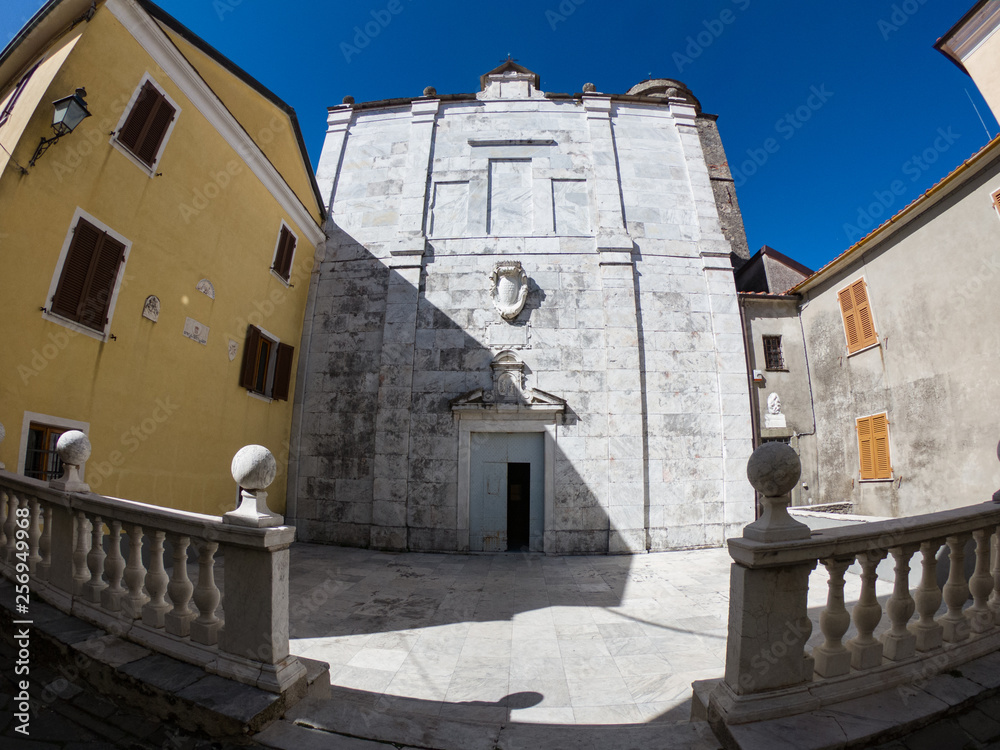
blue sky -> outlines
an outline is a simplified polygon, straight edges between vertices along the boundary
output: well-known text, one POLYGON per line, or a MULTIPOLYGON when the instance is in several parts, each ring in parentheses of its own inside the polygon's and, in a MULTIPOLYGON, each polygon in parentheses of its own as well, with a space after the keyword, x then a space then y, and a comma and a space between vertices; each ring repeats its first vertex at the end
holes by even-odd
MULTIPOLYGON (((932 46, 971 6, 974 0, 843 0, 837 3, 805 3, 800 0, 616 0, 513 0, 488 4, 423 0, 285 0, 161 0, 162 7, 291 104, 297 112, 314 166, 324 138, 326 108, 351 94, 359 101, 418 95, 430 84, 442 94, 477 91, 479 76, 510 55, 540 75, 544 91, 578 92, 587 81, 606 93, 620 93, 648 77, 672 77, 686 82, 708 112, 719 114, 719 126, 737 185, 751 251, 767 244, 816 269, 856 242, 861 234, 895 213, 985 144, 989 137, 973 106, 974 102, 993 136, 999 127, 972 81, 932 46)), ((42 0, 3 0, 0 44, 5 44, 42 4, 42 0)))

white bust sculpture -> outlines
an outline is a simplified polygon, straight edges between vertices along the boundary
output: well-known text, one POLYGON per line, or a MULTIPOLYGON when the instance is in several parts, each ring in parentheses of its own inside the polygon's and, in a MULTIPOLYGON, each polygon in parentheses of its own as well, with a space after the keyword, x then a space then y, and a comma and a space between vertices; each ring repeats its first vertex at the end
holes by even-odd
POLYGON ((773 415, 777 415, 781 413, 781 404, 780 399, 777 393, 772 392, 768 397, 767 404, 768 412, 773 415))

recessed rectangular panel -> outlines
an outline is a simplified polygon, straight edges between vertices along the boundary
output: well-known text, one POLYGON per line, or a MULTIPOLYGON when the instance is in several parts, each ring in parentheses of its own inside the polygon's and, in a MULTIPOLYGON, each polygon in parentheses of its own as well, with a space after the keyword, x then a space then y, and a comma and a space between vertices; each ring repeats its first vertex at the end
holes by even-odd
POLYGON ((591 235, 590 208, 586 180, 576 180, 554 179, 552 183, 554 223, 555 233, 559 235, 591 235))
POLYGON ((489 180, 488 231, 489 235, 510 236, 521 236, 532 233, 532 185, 530 160, 491 160, 489 180))
POLYGON ((433 201, 431 211, 431 224, 430 235, 436 237, 464 237, 468 234, 469 182, 442 182, 434 184, 433 201))

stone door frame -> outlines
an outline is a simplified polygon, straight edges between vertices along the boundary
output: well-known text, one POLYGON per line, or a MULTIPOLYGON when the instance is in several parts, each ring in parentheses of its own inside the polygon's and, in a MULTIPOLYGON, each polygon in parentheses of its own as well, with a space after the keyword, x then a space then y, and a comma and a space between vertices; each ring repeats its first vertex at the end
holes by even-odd
POLYGON ((557 436, 555 419, 550 417, 551 421, 528 419, 489 419, 459 418, 458 470, 456 533, 458 551, 469 552, 470 546, 471 461, 472 457, 471 434, 475 432, 502 433, 544 433, 543 465, 544 479, 543 544, 544 551, 554 511, 555 478, 554 467, 557 436))

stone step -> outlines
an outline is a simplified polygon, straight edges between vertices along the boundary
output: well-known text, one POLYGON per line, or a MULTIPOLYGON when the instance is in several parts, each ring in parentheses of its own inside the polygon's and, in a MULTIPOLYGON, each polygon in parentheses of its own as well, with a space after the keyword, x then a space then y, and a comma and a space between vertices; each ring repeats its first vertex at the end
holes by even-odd
MULTIPOLYGON (((373 750, 389 746, 435 750, 513 750, 529 747, 550 750, 647 750, 652 747, 671 750, 717 750, 720 746, 707 723, 702 721, 669 722, 665 721, 625 725, 587 725, 543 724, 449 718, 420 712, 421 705, 429 707, 429 702, 403 698, 393 699, 386 696, 334 687, 329 699, 306 699, 290 710, 282 721, 275 723, 254 737, 260 744, 282 750, 310 750, 314 748, 342 748, 346 750, 373 750)), ((468 704, 448 704, 458 710, 468 704)))
MULTIPOLYGON (((279 718, 293 703, 295 696, 275 694, 206 672, 201 668, 153 651, 68 615, 34 597, 31 602, 30 644, 32 668, 50 663, 61 670, 70 669, 76 681, 119 703, 130 706, 151 717, 177 719, 184 728, 217 737, 242 736, 262 729, 279 718)), ((307 672, 305 696, 320 700, 329 694, 329 668, 326 663, 301 658, 307 672)), ((13 583, 0 578, 0 627, 7 641, 13 637, 15 619, 13 583)))

